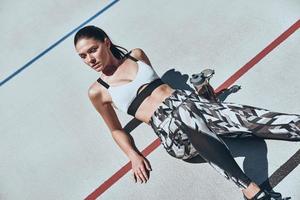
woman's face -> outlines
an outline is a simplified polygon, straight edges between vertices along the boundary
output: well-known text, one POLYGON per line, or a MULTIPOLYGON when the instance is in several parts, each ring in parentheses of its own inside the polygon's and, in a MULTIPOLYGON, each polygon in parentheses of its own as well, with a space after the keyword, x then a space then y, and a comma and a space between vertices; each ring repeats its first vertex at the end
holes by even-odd
POLYGON ((108 65, 110 58, 110 44, 109 39, 105 38, 104 42, 99 41, 92 38, 82 38, 77 41, 77 43, 75 47, 78 54, 81 57, 85 64, 86 64, 96 71, 100 72, 108 65))

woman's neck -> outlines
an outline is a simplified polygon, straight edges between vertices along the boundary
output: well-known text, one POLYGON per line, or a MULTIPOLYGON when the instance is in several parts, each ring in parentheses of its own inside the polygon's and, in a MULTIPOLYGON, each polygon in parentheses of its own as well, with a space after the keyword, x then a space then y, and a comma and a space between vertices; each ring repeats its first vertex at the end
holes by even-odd
POLYGON ((104 69, 103 71, 102 69, 103 74, 107 76, 112 76, 121 64, 123 63, 124 59, 118 59, 113 56, 112 60, 111 61, 104 69))

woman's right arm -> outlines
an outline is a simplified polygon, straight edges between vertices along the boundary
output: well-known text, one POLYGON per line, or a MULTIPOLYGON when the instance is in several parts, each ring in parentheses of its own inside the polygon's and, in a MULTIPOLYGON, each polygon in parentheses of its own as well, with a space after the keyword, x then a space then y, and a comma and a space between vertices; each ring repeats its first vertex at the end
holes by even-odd
POLYGON ((145 182, 148 180, 148 173, 150 173, 145 170, 151 170, 150 166, 146 159, 138 153, 135 149, 134 141, 132 139, 129 134, 124 131, 113 107, 112 106, 110 96, 106 95, 104 90, 100 86, 93 84, 95 85, 91 86, 88 92, 89 97, 96 110, 98 111, 107 125, 111 133, 113 138, 117 144, 132 162, 132 167, 135 177, 138 181, 145 182))

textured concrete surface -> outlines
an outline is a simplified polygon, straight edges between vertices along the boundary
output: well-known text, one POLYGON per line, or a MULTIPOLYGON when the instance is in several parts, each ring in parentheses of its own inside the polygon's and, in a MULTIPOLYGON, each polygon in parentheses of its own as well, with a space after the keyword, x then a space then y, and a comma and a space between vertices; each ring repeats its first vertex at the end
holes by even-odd
MULTIPOLYGON (((0 132, 1 136, 0 145, 0 200, 29 199, 60 199, 65 200, 83 199, 129 161, 114 142, 104 122, 88 100, 87 93, 88 86, 97 79, 98 75, 83 64, 75 52, 71 35, 10 80, 0 87, 0 132)), ((174 1, 160 0, 150 1, 124 0, 118 2, 89 23, 104 28, 114 42, 129 49, 138 47, 144 49, 158 74, 162 76, 170 69, 174 69, 182 74, 190 75, 208 67, 215 69, 216 74, 211 82, 216 88, 263 49, 300 18, 300 2, 296 0, 278 1, 265 0, 243 1, 174 1)), ((110 3, 111 1, 14 1, 3 0, 0 4, 0 17, 2 28, 0 64, 0 81, 5 79, 25 64, 110 3)), ((102 195, 99 199, 113 200, 120 199, 124 200, 141 199, 153 200, 162 199, 225 199, 237 200, 243 197, 234 184, 226 180, 207 164, 192 164, 171 158, 161 146, 148 156, 153 169, 149 182, 143 185, 135 184, 129 172, 102 195)), ((298 30, 265 57, 235 83, 242 85, 242 90, 228 98, 229 101, 261 107, 280 112, 299 113, 300 84, 299 77, 300 31, 298 30)), ((249 176, 259 183, 264 182, 269 176, 276 185, 275 190, 295 200, 300 199, 300 167, 289 166, 281 171, 279 170, 299 149, 300 143, 280 141, 246 140, 230 141, 226 140, 236 160, 249 176)), ((135 129, 132 134, 139 149, 147 147, 156 137, 152 130, 145 123, 135 129)), ((124 126, 132 118, 123 113, 116 112, 124 126)), ((299 165, 299 156, 294 159, 294 164, 299 165)))

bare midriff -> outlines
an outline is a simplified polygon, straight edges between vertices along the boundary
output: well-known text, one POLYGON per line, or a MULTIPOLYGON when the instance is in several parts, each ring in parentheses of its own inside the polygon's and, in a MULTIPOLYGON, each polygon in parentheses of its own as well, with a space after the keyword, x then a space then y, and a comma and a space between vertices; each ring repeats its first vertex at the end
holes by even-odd
MULTIPOLYGON (((174 92, 174 89, 172 88, 167 84, 162 84, 153 90, 153 91, 142 103, 137 110, 135 116, 135 118, 148 124, 149 126, 149 121, 153 114, 162 102, 174 92)), ((139 91, 139 92, 143 90, 146 86, 146 85, 139 91)))

